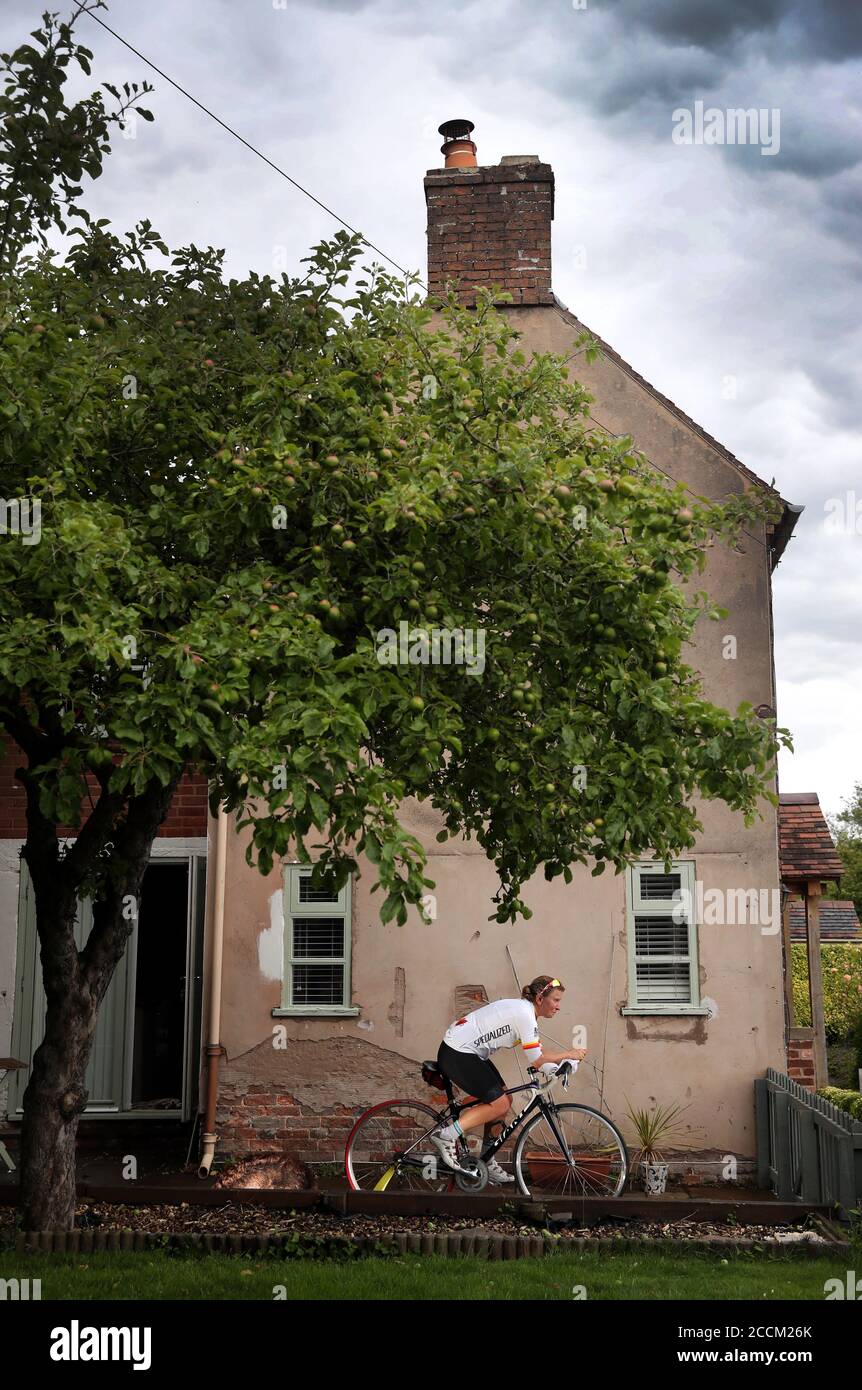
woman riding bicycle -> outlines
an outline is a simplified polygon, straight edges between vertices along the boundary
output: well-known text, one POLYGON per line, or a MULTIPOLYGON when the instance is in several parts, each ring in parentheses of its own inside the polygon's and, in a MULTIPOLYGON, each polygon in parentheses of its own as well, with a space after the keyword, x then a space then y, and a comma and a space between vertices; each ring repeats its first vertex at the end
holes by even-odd
MULTIPOLYGON (((447 1030, 438 1052, 437 1062, 442 1073, 470 1096, 475 1096, 480 1103, 463 1112, 459 1120, 438 1130, 431 1138, 448 1168, 459 1169, 460 1165, 455 1140, 472 1129, 499 1125, 509 1109, 510 1099, 505 1093, 505 1081, 489 1058, 498 1048, 522 1046, 531 1065, 583 1060, 587 1049, 576 1048, 558 1052, 544 1051, 538 1033, 538 1019, 552 1019, 559 1010, 564 987, 558 979, 543 974, 524 987, 520 999, 498 999, 453 1022, 447 1030)), ((497 1184, 515 1181, 492 1157, 487 1163, 489 1179, 497 1184)))

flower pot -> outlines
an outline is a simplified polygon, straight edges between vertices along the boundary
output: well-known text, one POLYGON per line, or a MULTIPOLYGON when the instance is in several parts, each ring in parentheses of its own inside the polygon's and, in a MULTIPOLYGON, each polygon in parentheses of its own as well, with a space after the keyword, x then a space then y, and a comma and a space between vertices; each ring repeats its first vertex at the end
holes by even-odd
POLYGON ((668 1163, 643 1160, 640 1165, 641 1174, 643 1179, 645 1192, 649 1195, 662 1195, 666 1189, 669 1167, 668 1163))
POLYGON ((539 1187, 550 1187, 559 1185, 567 1175, 581 1182, 587 1195, 593 1190, 597 1195, 605 1190, 611 1167, 611 1157, 587 1154, 573 1154, 577 1170, 572 1174, 558 1149, 532 1150, 527 1157, 527 1164, 531 1185, 539 1187))

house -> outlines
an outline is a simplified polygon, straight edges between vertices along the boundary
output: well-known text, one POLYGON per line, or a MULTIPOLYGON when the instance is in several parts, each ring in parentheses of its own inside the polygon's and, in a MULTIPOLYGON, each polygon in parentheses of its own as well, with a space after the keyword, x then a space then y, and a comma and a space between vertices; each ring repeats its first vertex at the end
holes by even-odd
MULTIPOLYGON (((862 945, 862 928, 853 902, 848 900, 829 900, 824 898, 820 905, 820 932, 822 945, 839 944, 849 944, 862 945)), ((804 904, 800 898, 790 902, 790 938, 792 943, 806 941, 806 924, 804 904)))
MULTIPOLYGON (((563 1008, 545 1037, 565 1047, 584 1039, 590 1055, 572 1084, 575 1097, 624 1117, 626 1103, 684 1103, 691 1142, 707 1166, 730 1154, 751 1165, 755 1152, 753 1081, 770 1066, 787 1071, 789 1043, 777 812, 768 802, 752 828, 721 803, 700 807, 704 829, 695 848, 670 867, 645 859, 623 874, 594 877, 576 865, 572 885, 538 876, 524 889, 534 917, 506 927, 489 921, 497 875, 474 840, 435 841, 442 822, 425 804, 405 802, 402 822, 426 845, 435 891, 430 924, 414 911, 405 927, 381 924, 371 865, 332 898, 309 887, 307 869, 286 861, 262 877, 245 863, 246 834, 187 799, 188 820, 171 817, 155 849, 150 912, 186 914, 170 965, 153 957, 166 934, 146 943, 146 892, 135 941, 104 1018, 94 1064, 94 1107, 114 1116, 204 1113, 203 1171, 219 1155, 291 1148, 308 1162, 337 1162, 356 1114, 376 1101, 398 1095, 431 1098, 418 1073, 452 1019, 477 1000, 515 994, 537 973, 555 973, 566 986, 563 1008), (165 1063, 154 1070, 152 1047, 165 1063)), ((575 373, 594 396, 593 423, 613 435, 629 434, 658 471, 698 495, 718 499, 755 488, 780 502, 779 520, 747 528, 737 550, 712 549, 703 583, 730 614, 724 623, 700 623, 689 659, 701 672, 709 699, 732 710, 748 700, 764 718, 775 714, 771 584, 799 512, 604 343, 601 357, 589 365, 579 354, 575 373)), ((443 126, 445 163, 425 175, 430 292, 455 279, 466 304, 474 301, 476 286, 498 283, 513 297, 502 309, 518 329, 523 350, 573 354, 586 326, 556 298, 552 286, 551 235, 555 193, 553 169, 534 156, 509 156, 492 165, 478 165, 469 121, 443 126)), ((18 873, 21 826, 8 820, 0 876, 3 920, 19 927, 4 934, 0 964, 0 1048, 27 1059, 39 1028, 27 886, 18 873)), ((515 1055, 504 1054, 500 1066, 512 1084, 520 1078, 515 1055)), ((11 1087, 9 1116, 21 1099, 11 1087)))

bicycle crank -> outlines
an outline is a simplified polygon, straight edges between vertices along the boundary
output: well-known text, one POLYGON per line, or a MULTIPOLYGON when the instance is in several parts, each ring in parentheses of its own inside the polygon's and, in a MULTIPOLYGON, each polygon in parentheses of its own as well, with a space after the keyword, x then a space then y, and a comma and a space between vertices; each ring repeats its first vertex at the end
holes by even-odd
POLYGON ((481 1158, 471 1158, 467 1160, 462 1160, 464 1166, 455 1173, 455 1184, 462 1191, 469 1193, 474 1193, 484 1190, 489 1180, 487 1165, 481 1158), (466 1166, 469 1162, 470 1172, 466 1171, 466 1166))

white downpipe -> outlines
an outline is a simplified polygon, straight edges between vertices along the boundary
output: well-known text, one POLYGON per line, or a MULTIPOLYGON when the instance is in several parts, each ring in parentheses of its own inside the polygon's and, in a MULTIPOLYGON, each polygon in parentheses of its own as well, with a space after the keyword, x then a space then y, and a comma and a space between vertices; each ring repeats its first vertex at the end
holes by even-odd
POLYGON ((218 1058, 221 1053, 220 1034, 226 865, 227 826, 228 818, 222 805, 218 810, 216 842, 215 887, 213 922, 213 939, 209 996, 205 1128, 202 1138, 202 1153, 198 1173, 200 1179, 209 1176, 214 1157, 217 1138, 215 1131, 215 1116, 217 1092, 218 1058))

